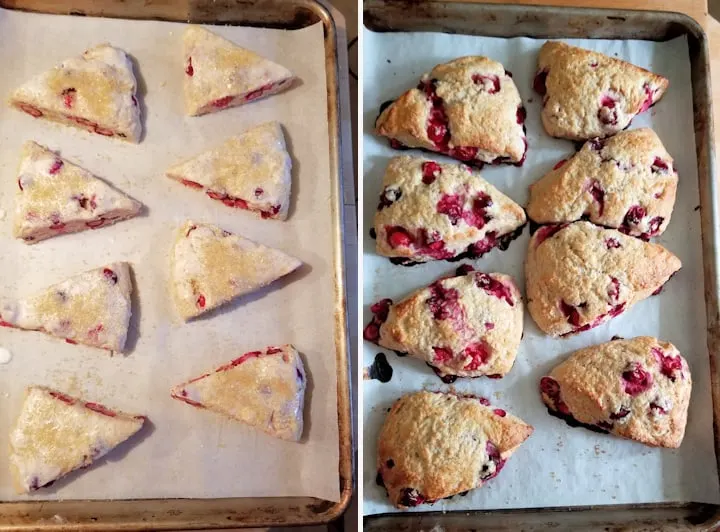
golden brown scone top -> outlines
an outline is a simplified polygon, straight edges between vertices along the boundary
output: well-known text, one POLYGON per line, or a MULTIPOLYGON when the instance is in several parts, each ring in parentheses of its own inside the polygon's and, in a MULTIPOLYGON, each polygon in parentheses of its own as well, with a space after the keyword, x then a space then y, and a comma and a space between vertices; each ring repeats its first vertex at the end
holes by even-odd
POLYGON ((689 367, 674 345, 651 337, 637 337, 629 340, 617 340, 579 350, 551 371, 550 375, 540 380, 541 395, 550 410, 567 419, 571 417, 583 424, 595 426, 619 436, 653 446, 676 448, 680 446, 684 435, 692 383, 689 367))
POLYGON ((383 111, 376 122, 376 132, 403 145, 447 154, 457 159, 471 163, 496 162, 521 163, 524 159, 527 145, 524 129, 525 111, 519 94, 510 74, 506 72, 502 64, 483 56, 467 56, 437 66, 423 76, 418 87, 408 90, 383 111))
POLYGON ((534 83, 535 90, 544 96, 542 118, 545 129, 551 136, 576 140, 610 136, 626 128, 634 116, 646 110, 662 97, 669 83, 666 78, 621 60, 596 52, 554 41, 548 41, 541 48, 538 59, 538 69, 534 83))
POLYGON ((662 246, 625 235, 616 230, 601 228, 583 220, 567 225, 545 226, 536 231, 530 241, 525 267, 528 310, 539 328, 553 337, 590 329, 628 310, 637 302, 656 292, 681 266, 681 260, 662 246))
POLYGON ((605 140, 594 139, 585 143, 581 150, 568 159, 558 162, 553 169, 538 181, 530 186, 530 198, 527 208, 528 216, 539 224, 570 222, 578 220, 585 216, 593 223, 607 227, 618 228, 621 232, 646 239, 662 234, 669 223, 675 201, 678 179, 673 160, 654 131, 648 128, 625 131, 605 140))
POLYGON ((511 454, 531 435, 533 428, 518 418, 500 409, 492 409, 486 399, 449 393, 423 391, 406 395, 396 401, 386 419, 379 437, 377 463, 379 476, 388 492, 390 500, 397 508, 406 508, 448 497, 480 486, 498 473, 511 454))
POLYGON ((499 244, 500 238, 525 225, 526 219, 524 209, 482 178, 479 173, 462 164, 447 164, 416 157, 400 156, 392 159, 387 167, 375 219, 378 254, 389 257, 402 257, 417 262, 453 258, 465 252, 471 247, 484 252, 499 244))

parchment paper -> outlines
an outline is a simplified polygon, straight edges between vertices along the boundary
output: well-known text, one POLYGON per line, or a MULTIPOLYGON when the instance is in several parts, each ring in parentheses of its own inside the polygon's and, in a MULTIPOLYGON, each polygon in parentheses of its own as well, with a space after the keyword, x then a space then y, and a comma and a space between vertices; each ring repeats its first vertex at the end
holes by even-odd
MULTIPOLYGON (((142 90, 140 99, 146 121, 146 136, 139 146, 39 121, 2 105, 0 113, 0 206, 8 215, 0 224, 0 294, 21 296, 80 271, 122 259, 133 264, 136 291, 128 354, 111 357, 104 351, 66 344, 43 334, 2 329, 0 343, 14 354, 11 363, 0 367, 0 440, 4 441, 20 407, 26 384, 46 384, 129 412, 147 414, 154 426, 112 453, 102 463, 38 493, 31 498, 108 498, 282 496, 314 496, 333 501, 339 500, 332 230, 323 33, 322 24, 293 32, 235 27, 211 27, 214 31, 291 68, 301 80, 300 85, 269 99, 199 118, 185 117, 182 99, 182 24, 35 15, 0 10, 0 41, 1 57, 0 95, 7 95, 16 85, 93 45, 108 41, 132 54, 142 90), (303 268, 270 287, 189 324, 182 324, 175 316, 168 290, 169 251, 175 228, 187 218, 209 222, 294 255, 304 262, 303 268), (11 229, 18 157, 22 143, 30 138, 46 145, 104 178, 148 206, 144 216, 108 228, 55 238, 30 247, 11 238, 11 229), (302 354, 308 373, 304 440, 300 443, 283 442, 216 415, 171 400, 169 388, 257 347, 292 342, 302 354), (293 191, 289 219, 285 222, 261 219, 250 213, 227 207, 164 177, 167 166, 222 142, 226 138, 273 118, 283 123, 293 162, 293 191)), ((11 490, 5 445, 0 442, 0 499, 18 499, 11 490)))
MULTIPOLYGON (((684 266, 658 296, 649 298, 606 325, 567 339, 545 338, 526 311, 524 337, 513 369, 503 380, 480 379, 456 381, 456 390, 482 395, 533 425, 536 431, 510 459, 499 476, 466 496, 421 507, 418 511, 509 508, 675 501, 720 502, 714 451, 703 289, 697 166, 695 156, 689 56, 685 37, 664 43, 628 41, 568 40, 574 44, 624 59, 670 78, 670 87, 663 99, 648 112, 635 119, 631 127, 653 126, 674 159, 680 178, 676 207, 667 231, 655 240, 680 256, 684 266), (576 349, 610 340, 613 335, 625 336, 652 335, 673 342, 688 360, 694 381, 685 441, 679 450, 662 450, 569 426, 547 414, 538 393, 538 379, 576 349)), ((501 62, 511 72, 527 110, 528 157, 523 167, 487 166, 482 176, 523 206, 528 201, 527 185, 538 179, 559 160, 575 151, 572 142, 550 138, 544 131, 540 119, 542 98, 531 90, 538 50, 544 41, 525 38, 504 39, 424 33, 399 34, 364 32, 364 279, 365 323, 370 319, 369 304, 384 296, 397 300, 456 268, 459 263, 438 262, 410 268, 397 267, 374 253, 374 241, 368 237, 385 167, 390 157, 398 153, 371 132, 380 104, 401 94, 435 65, 463 55, 486 55, 501 62)), ((388 384, 367 380, 364 385, 364 456, 365 514, 393 511, 382 489, 375 485, 376 439, 388 407, 402 394, 422 389, 449 390, 420 360, 387 354, 395 373, 388 384)), ((511 274, 524 291, 524 261, 529 236, 527 231, 504 252, 496 250, 473 262, 478 270, 511 274)), ((370 364, 378 348, 365 341, 364 364, 370 364)))

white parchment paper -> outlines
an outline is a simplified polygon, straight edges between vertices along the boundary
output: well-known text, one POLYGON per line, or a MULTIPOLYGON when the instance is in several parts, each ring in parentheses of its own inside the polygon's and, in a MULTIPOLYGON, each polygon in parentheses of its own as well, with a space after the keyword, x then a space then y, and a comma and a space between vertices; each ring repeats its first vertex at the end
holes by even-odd
POLYGON ((0 10, 0 97, 4 98, 17 84, 94 45, 107 41, 126 50, 134 59, 146 129, 142 144, 135 145, 35 120, 4 105, 0 106, 0 207, 7 215, 0 223, 0 294, 21 296, 80 271, 122 259, 133 264, 136 291, 128 354, 111 357, 103 351, 70 345, 39 333, 0 329, 0 344, 13 353, 12 363, 0 367, 0 500, 19 499, 12 492, 5 449, 8 432, 19 410, 25 385, 43 383, 117 408, 148 415, 153 426, 95 466, 32 496, 32 498, 103 498, 283 496, 314 496, 333 501, 339 500, 332 228, 323 29, 321 23, 296 32, 220 26, 209 28, 292 69, 302 82, 287 92, 252 104, 197 118, 184 116, 182 94, 182 24, 36 15, 0 10), (292 254, 304 262, 304 267, 274 285, 187 325, 177 321, 167 288, 169 251, 176 227, 188 218, 207 221, 292 254), (292 342, 302 354, 308 374, 304 437, 301 443, 284 442, 171 399, 170 387, 258 347, 292 342), (18 157, 23 141, 39 141, 104 178, 148 206, 142 217, 108 228, 55 238, 30 247, 11 238, 11 229, 18 157), (263 220, 248 212, 229 208, 165 177, 164 170, 171 164, 221 143, 224 139, 270 119, 282 122, 293 161, 293 194, 288 222, 263 220))
MULTIPOLYGON (((670 87, 663 99, 648 112, 635 119, 631 127, 653 126, 674 159, 680 178, 676 206, 667 231, 657 241, 681 257, 684 266, 659 295, 644 301, 606 325, 567 339, 551 339, 542 335, 526 311, 524 338, 513 370, 503 380, 477 379, 456 381, 456 390, 482 395, 533 425, 536 431, 512 457, 499 476, 480 489, 417 511, 509 508, 672 501, 720 502, 714 449, 703 290, 698 178, 695 150, 688 47, 684 37, 663 43, 632 41, 568 40, 574 44, 624 59, 670 78, 670 87), (576 349, 610 340, 613 335, 627 336, 652 335, 673 342, 688 360, 694 381, 685 441, 679 450, 662 450, 569 426, 546 413, 538 392, 539 378, 576 349)), ((531 90, 541 41, 527 38, 504 39, 425 33, 374 33, 366 30, 364 34, 364 259, 364 321, 370 320, 369 305, 383 296, 397 300, 457 267, 458 263, 437 262, 406 269, 374 254, 374 241, 368 236, 387 161, 398 153, 388 147, 386 140, 375 136, 372 130, 379 106, 416 84, 421 75, 437 64, 464 55, 486 55, 502 63, 511 72, 527 110, 528 157, 523 167, 488 166, 481 172, 485 178, 523 206, 528 201, 527 185, 540 178, 559 160, 574 151, 572 142, 550 138, 542 127, 540 116, 542 98, 531 90)), ((422 389, 449 390, 425 364, 413 358, 387 353, 395 372, 390 383, 364 382, 364 514, 393 511, 382 488, 375 485, 376 439, 388 408, 402 394, 422 389)), ((511 274, 524 291, 523 265, 529 236, 527 231, 504 252, 495 250, 473 263, 478 270, 511 274)), ((363 362, 369 366, 379 349, 365 341, 363 362)))

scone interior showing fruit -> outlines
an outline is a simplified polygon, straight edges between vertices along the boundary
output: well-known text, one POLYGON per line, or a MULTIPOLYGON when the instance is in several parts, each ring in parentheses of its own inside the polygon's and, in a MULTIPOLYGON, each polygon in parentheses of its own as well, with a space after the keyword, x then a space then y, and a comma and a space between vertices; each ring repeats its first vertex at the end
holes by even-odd
POLYGON ((199 26, 190 26, 186 29, 183 37, 184 47, 184 83, 185 105, 187 114, 194 116, 210 113, 252 102, 283 91, 291 87, 295 79, 293 73, 285 67, 271 61, 250 50, 241 47, 199 26))
POLYGON ((252 128, 240 135, 232 137, 219 146, 206 151, 187 161, 177 164, 166 171, 167 176, 189 187, 202 190, 211 198, 219 201, 228 206, 257 212, 264 219, 269 218, 283 220, 287 218, 290 200, 292 163, 288 153, 281 125, 277 122, 269 122, 252 128))
POLYGON ((363 338, 382 347, 411 355, 424 361, 448 384, 458 377, 505 376, 513 366, 523 333, 523 306, 521 294, 512 278, 505 274, 476 272, 469 265, 459 267, 455 276, 440 278, 428 287, 421 289, 394 305, 390 299, 380 300, 371 307, 374 317, 364 330, 363 338))
POLYGON ((18 173, 13 233, 15 237, 31 244, 65 233, 73 233, 89 229, 95 229, 134 217, 140 212, 141 204, 118 191, 86 170, 72 163, 46 148, 32 141, 27 141, 24 146, 18 173))
POLYGON ((669 278, 681 268, 681 260, 662 246, 631 237, 613 229, 605 229, 584 221, 574 223, 544 226, 537 230, 530 241, 525 266, 528 309, 537 326, 549 336, 563 336, 591 329, 627 311, 636 303, 660 291, 669 278))
POLYGON ((173 388, 172 397, 199 408, 206 408, 251 426, 272 436, 289 441, 299 441, 303 432, 303 414, 306 379, 304 367, 300 356, 295 348, 290 344, 246 353, 234 360, 212 371, 173 388))
POLYGON ((136 143, 140 141, 142 130, 139 104, 136 96, 137 86, 132 63, 126 52, 108 44, 102 44, 84 52, 81 56, 68 59, 54 68, 37 76, 11 93, 9 104, 33 116, 86 130, 100 135, 119 138, 136 143))
POLYGON ((571 425, 580 425, 596 431, 607 432, 652 446, 678 448, 683 439, 692 384, 691 374, 687 363, 673 344, 650 337, 637 337, 625 340, 621 339, 581 349, 575 352, 540 381, 541 396, 550 413, 565 420, 571 425))
POLYGON ((82 344, 122 353, 126 342, 131 314, 131 301, 132 283, 129 263, 120 262, 111 264, 75 275, 32 296, 15 300, 6 299, 0 305, 0 325, 22 329, 41 331, 60 338, 71 344, 82 344))
POLYGON ((538 58, 538 68, 533 85, 536 92, 543 96, 542 122, 547 133, 552 136, 574 140, 582 140, 613 135, 625 129, 636 115, 645 111, 662 97, 668 86, 668 79, 616 58, 556 41, 548 41, 542 46, 538 58))
POLYGON ((466 56, 436 66, 422 77, 418 86, 406 92, 382 110, 375 124, 377 134, 390 138, 391 146, 398 148, 407 147, 423 149, 445 154, 471 165, 511 163, 520 166, 524 162, 528 146, 524 126, 526 112, 511 74, 505 70, 502 64, 484 56, 466 56))
POLYGON ((527 208, 528 218, 540 224, 572 222, 585 218, 596 224, 617 229, 624 233, 646 239, 662 234, 668 226, 675 201, 678 182, 678 177, 673 160, 654 131, 648 128, 621 132, 608 139, 594 139, 585 143, 581 150, 569 158, 559 161, 550 172, 530 186, 530 198, 527 208))
POLYGON ((465 165, 441 163, 418 157, 400 156, 392 158, 386 170, 374 222, 377 254, 390 257, 393 263, 406 265, 435 260, 479 257, 496 247, 505 251, 513 239, 519 236, 526 222, 525 212, 521 207, 465 165))
POLYGON ((377 467, 378 471, 377 482, 384 486, 393 506, 403 509, 429 503, 477 488, 498 475, 508 459, 533 432, 533 427, 502 409, 491 407, 486 398, 450 393, 423 391, 404 395, 394 403, 383 424, 378 441, 377 467))
POLYGON ((42 386, 32 386, 27 389, 21 412, 10 435, 10 468, 16 489, 20 493, 27 493, 49 485, 71 472, 90 465, 139 431, 147 420, 145 416, 123 413, 93 402, 88 402, 42 386))
POLYGON ((171 275, 172 290, 176 308, 181 317, 187 320, 196 317, 236 298, 255 291, 290 273, 302 265, 299 260, 278 250, 254 242, 209 224, 187 221, 178 231, 172 254, 171 275))

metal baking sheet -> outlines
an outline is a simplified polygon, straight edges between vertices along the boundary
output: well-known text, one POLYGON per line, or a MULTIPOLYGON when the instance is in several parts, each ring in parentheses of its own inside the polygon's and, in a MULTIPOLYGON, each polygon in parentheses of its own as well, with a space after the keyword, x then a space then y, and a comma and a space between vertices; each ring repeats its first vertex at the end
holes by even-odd
MULTIPOLYGON (((343 266, 342 209, 342 183, 339 177, 338 157, 340 140, 338 131, 337 76, 337 64, 335 30, 332 18, 324 9, 314 2, 300 0, 296 2, 283 2, 276 4, 271 2, 245 3, 242 7, 234 4, 221 6, 209 6, 201 2, 172 7, 164 6, 163 17, 169 20, 189 20, 196 22, 236 24, 281 27, 288 29, 301 29, 320 22, 325 46, 321 53, 325 63, 322 88, 327 87, 327 97, 328 135, 321 134, 320 138, 328 138, 326 153, 327 161, 320 164, 327 169, 317 173, 324 178, 319 183, 307 178, 298 183, 298 176, 304 177, 303 173, 295 173, 295 185, 302 193, 303 185, 308 193, 319 186, 326 209, 316 211, 323 221, 327 215, 327 224, 323 230, 317 257, 305 258, 315 273, 306 271, 296 282, 297 289, 301 290, 302 279, 319 275, 326 288, 319 295, 326 303, 327 310, 320 313, 318 318, 327 314, 327 319, 323 318, 318 322, 325 334, 320 335, 313 333, 324 347, 321 353, 306 353, 306 367, 316 367, 316 378, 324 380, 331 384, 330 388, 321 382, 311 387, 310 401, 315 397, 316 405, 324 405, 310 421, 309 430, 316 430, 311 434, 324 433, 323 425, 335 418, 337 424, 332 433, 339 436, 337 440, 329 439, 326 456, 338 456, 337 471, 339 502, 333 502, 307 497, 275 498, 271 499, 257 497, 237 499, 181 500, 154 500, 134 501, 130 506, 124 505, 119 501, 109 502, 86 502, 70 501, 37 503, 31 502, 0 504, 0 526, 34 529, 37 525, 67 527, 81 526, 115 528, 120 525, 133 527, 150 526, 154 529, 161 528, 175 528, 221 526, 258 525, 322 522, 333 518, 343 510, 348 501, 351 489, 351 475, 347 367, 347 344, 343 266), (332 361, 328 364, 307 358, 313 356, 332 361), (332 395, 323 397, 321 388, 332 390, 332 395), (323 419, 322 411, 332 413, 331 417, 323 419), (113 516, 111 522, 101 516, 113 516), (329 397, 337 397, 337 401, 328 401, 329 397), (321 366, 325 366, 330 370, 328 374, 321 366), (170 512, 164 513, 163 507, 169 508, 170 512)), ((84 14, 129 18, 156 17, 157 13, 152 7, 138 12, 139 2, 109 2, 72 2, 73 11, 86 9, 84 14)), ((212 207, 205 207, 196 216, 202 219, 208 219, 257 240, 263 240, 263 228, 254 224, 253 220, 230 220, 227 213, 220 213, 216 219, 212 207), (262 230, 258 235, 253 235, 254 228, 262 230)), ((0 6, 36 10, 48 7, 58 13, 67 13, 70 7, 54 1, 49 7, 31 2, 13 2, 7 6, 0 2, 0 6)), ((63 148, 63 154, 73 160, 72 142, 68 140, 52 146, 63 148)), ((76 375, 67 377, 68 387, 80 380, 79 389, 94 387, 81 382, 87 375, 76 375)), ((112 386, 110 375, 92 374, 91 380, 100 381, 102 386, 112 386)), ((321 162, 324 150, 305 149, 295 145, 304 154, 313 153, 313 157, 321 162)), ((159 416, 151 416, 155 426, 154 434, 159 437, 164 420, 159 416)), ((123 357, 118 357, 109 363, 108 368, 127 369, 128 361, 122 368, 123 357)), ((213 365, 216 361, 211 354, 203 354, 205 365, 213 365)), ((222 442, 227 433, 220 427, 218 452, 222 453, 222 442)), ((155 310, 141 304, 141 309, 151 319, 155 314, 155 310)), ((302 167, 304 155, 293 153, 296 165, 302 167)), ((294 136, 291 126, 287 131, 292 153, 294 136)), ((142 271, 139 278, 136 270, 136 281, 140 292, 143 286, 142 271)), ((295 216, 296 222, 302 223, 303 217, 291 211, 290 224, 295 216)), ((137 493, 144 498, 153 494, 145 487, 137 493)), ((138 358, 139 349, 135 349, 127 359, 138 358)), ((225 312, 215 319, 227 320, 231 317, 225 312)), ((133 498, 134 493, 126 491, 121 498, 133 498)), ((283 283, 286 297, 292 284, 283 283)), ((291 333, 302 336, 304 326, 291 333)), ((233 487, 228 487, 225 497, 233 495, 233 487)), ((72 490, 66 489, 65 499, 72 497, 72 490)), ((208 445, 198 451, 207 456, 208 445)), ((170 496, 183 497, 182 490, 170 496)), ((255 336, 246 330, 245 335, 250 339, 255 336)), ((273 245, 282 248, 282 239, 273 245)), ((38 368, 39 375, 45 374, 44 368, 38 368)), ((146 251, 140 251, 139 257, 146 257, 146 251)), ((304 204, 295 199, 296 208, 304 204)), ((87 258, 78 257, 80 265, 87 258)), ((143 200, 142 194, 136 193, 137 198, 143 200)), ((127 184, 123 188, 133 193, 127 184)), ((293 253, 302 257, 299 249, 293 253)), ((127 146, 122 146, 119 151, 127 150, 127 146)), ((238 481, 242 481, 242 475, 238 473, 238 481)), ((95 239, 102 232, 95 232, 95 239)), ((274 238, 269 232, 265 237, 274 238)), ((113 404, 112 400, 108 398, 107 403, 113 404)), ((124 172, 127 176, 135 172, 124 172)), ((296 343, 302 343, 298 336, 296 343)), ((163 179, 158 176, 152 175, 156 179, 163 179)), ((138 450, 144 443, 139 442, 138 450)), ((153 3, 143 3, 146 7, 153 3)), ((142 75, 143 64, 139 68, 142 75)), ((194 143, 202 139, 194 138, 194 143)), ((149 290, 146 283, 145 294, 149 290)), ((19 357, 16 351, 16 364, 19 357)), ((182 150, 183 157, 188 154, 182 150)), ((255 306, 261 301, 256 299, 255 306)), ((237 128, 243 124, 234 124, 237 128)), ((228 128, 228 134, 234 129, 228 128)), ((160 259, 158 265, 164 265, 160 259)), ((178 352, 174 356, 183 356, 178 352)), ((47 135, 53 138, 58 135, 47 135)), ((139 323, 142 330, 142 319, 139 323)), ((206 495, 197 494, 200 498, 206 495)))
MULTIPOLYGON (((415 3, 372 0, 365 3, 365 27, 373 31, 410 32, 430 31, 501 37, 524 36, 542 38, 590 38, 667 40, 683 35, 687 36, 691 61, 691 71, 700 196, 703 262, 697 269, 704 269, 708 340, 708 353, 711 371, 710 382, 713 394, 717 394, 717 377, 715 373, 714 347, 716 343, 717 309, 715 236, 713 223, 716 213, 713 177, 712 132, 706 38, 697 24, 682 15, 662 13, 626 12, 521 6, 490 6, 441 2, 415 3)), ((595 525, 630 524, 639 519, 653 519, 660 523, 675 519, 688 519, 706 524, 712 523, 718 507, 711 504, 666 504, 632 505, 604 506, 606 520, 591 511, 592 507, 573 508, 570 514, 566 508, 485 512, 426 512, 411 514, 374 516, 366 518, 366 526, 371 529, 407 529, 437 525, 452 528, 468 524, 482 513, 484 526, 497 525, 512 516, 527 520, 528 528, 555 523, 559 526, 585 529, 595 525)), ((712 416, 718 420, 717 396, 714 398, 712 416)), ((373 109, 366 109, 365 120, 374 121, 373 109)), ((427 65, 416 66, 418 77, 427 65)), ((512 409, 512 402, 500 403, 504 407, 512 409)), ((365 230, 371 225, 366 213, 365 230)), ((717 458, 717 437, 714 441, 717 458)), ((369 476, 364 474, 366 487, 369 476)), ((411 275, 403 271, 404 278, 411 275)), ((375 437, 366 432, 366 437, 375 437)))

